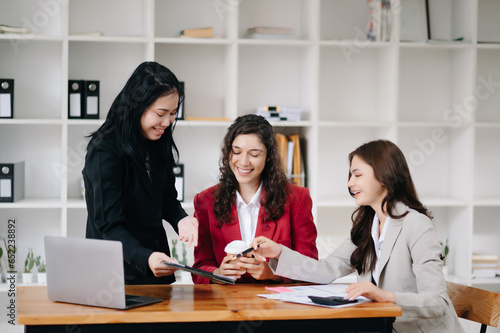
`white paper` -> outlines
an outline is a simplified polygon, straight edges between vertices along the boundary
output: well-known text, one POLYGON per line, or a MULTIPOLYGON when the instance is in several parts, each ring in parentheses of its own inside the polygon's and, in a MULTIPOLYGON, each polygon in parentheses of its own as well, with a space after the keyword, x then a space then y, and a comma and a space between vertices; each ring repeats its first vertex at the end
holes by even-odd
POLYGON ((289 302, 334 308, 338 308, 352 306, 372 301, 364 297, 357 298, 358 302, 331 306, 318 304, 311 301, 308 296, 318 296, 322 297, 333 296, 343 297, 347 296, 345 289, 349 286, 344 284, 329 284, 325 285, 317 285, 301 286, 289 287, 285 286, 281 289, 291 290, 289 291, 285 291, 273 294, 259 294, 258 296, 270 299, 279 300, 289 302))
POLYGON ((97 115, 98 113, 98 97, 96 96, 90 96, 88 97, 87 98, 87 115, 97 115))
POLYGON ((11 117, 11 94, 0 94, 0 117, 11 117))
POLYGON ((183 201, 183 177, 175 177, 175 187, 177 191, 178 197, 177 195, 177 200, 181 201, 182 199, 183 201))
POLYGON ((70 116, 73 117, 80 117, 81 115, 81 94, 79 93, 69 94, 70 98, 70 116))
POLYGON ((8 198, 12 197, 11 179, 1 179, 0 182, 0 197, 4 197, 8 198))

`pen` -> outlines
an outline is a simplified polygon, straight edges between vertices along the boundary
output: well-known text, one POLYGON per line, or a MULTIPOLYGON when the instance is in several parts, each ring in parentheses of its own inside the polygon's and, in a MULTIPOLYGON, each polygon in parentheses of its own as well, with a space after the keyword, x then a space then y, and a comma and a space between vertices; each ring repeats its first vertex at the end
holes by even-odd
MULTIPOLYGON (((244 255, 245 255, 255 249, 252 247, 250 247, 234 257, 232 260, 236 259, 244 255)), ((257 243, 257 247, 261 246, 259 245, 265 242, 265 240, 263 240, 257 243)))

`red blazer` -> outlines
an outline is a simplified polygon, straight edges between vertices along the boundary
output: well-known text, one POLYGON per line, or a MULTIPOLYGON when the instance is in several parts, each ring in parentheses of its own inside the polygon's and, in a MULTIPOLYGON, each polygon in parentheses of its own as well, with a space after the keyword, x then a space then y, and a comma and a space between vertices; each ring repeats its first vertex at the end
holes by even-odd
MULTIPOLYGON (((264 236, 278 243, 286 246, 314 259, 318 259, 318 253, 316 245, 317 230, 312 217, 312 201, 308 189, 290 184, 288 197, 283 215, 276 221, 267 221, 267 227, 263 220, 264 209, 261 205, 256 231, 256 236, 264 236)), ((226 254, 224 249, 227 244, 234 240, 242 240, 241 236, 236 203, 231 210, 231 214, 234 218, 235 222, 216 227, 216 220, 213 210, 213 191, 216 185, 197 194, 194 199, 195 216, 199 222, 199 240, 198 245, 194 250, 194 267, 211 272, 218 268, 226 254)), ((257 280, 247 273, 235 282, 240 283, 273 283, 267 280, 263 281, 257 280)), ((198 284, 208 284, 210 280, 193 274, 193 283, 198 284)))

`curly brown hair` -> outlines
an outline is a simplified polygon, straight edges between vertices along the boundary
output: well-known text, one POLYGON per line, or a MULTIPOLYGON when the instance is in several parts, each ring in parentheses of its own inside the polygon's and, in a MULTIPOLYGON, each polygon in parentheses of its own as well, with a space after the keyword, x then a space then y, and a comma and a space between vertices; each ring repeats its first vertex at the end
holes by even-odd
POLYGON ((225 224, 234 222, 234 218, 230 215, 232 205, 235 203, 236 193, 238 186, 238 182, 233 172, 230 167, 230 160, 232 156, 232 146, 233 142, 238 135, 245 134, 256 134, 267 150, 267 155, 266 164, 261 175, 261 181, 263 189, 263 194, 261 200, 261 204, 265 210, 264 222, 279 219, 283 214, 289 187, 289 182, 284 172, 273 129, 271 125, 264 117, 252 114, 239 116, 228 129, 223 141, 222 154, 219 170, 220 170, 219 185, 214 188, 214 205, 213 210, 219 224, 216 227, 220 227, 225 224))

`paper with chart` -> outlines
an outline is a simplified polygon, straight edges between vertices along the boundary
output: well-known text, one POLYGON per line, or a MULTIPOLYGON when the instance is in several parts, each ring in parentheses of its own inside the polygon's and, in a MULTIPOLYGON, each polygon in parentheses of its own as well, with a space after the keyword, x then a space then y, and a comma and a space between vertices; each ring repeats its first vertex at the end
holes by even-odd
POLYGON ((318 296, 322 297, 331 296, 336 296, 345 297, 346 295, 345 289, 349 286, 345 284, 328 284, 326 285, 317 285, 297 286, 287 287, 289 286, 271 287, 266 287, 266 290, 277 292, 273 294, 259 294, 258 296, 270 299, 303 304, 327 307, 336 308, 346 307, 360 304, 372 301, 364 297, 357 298, 358 302, 340 305, 331 306, 314 303, 310 300, 308 296, 318 296))

